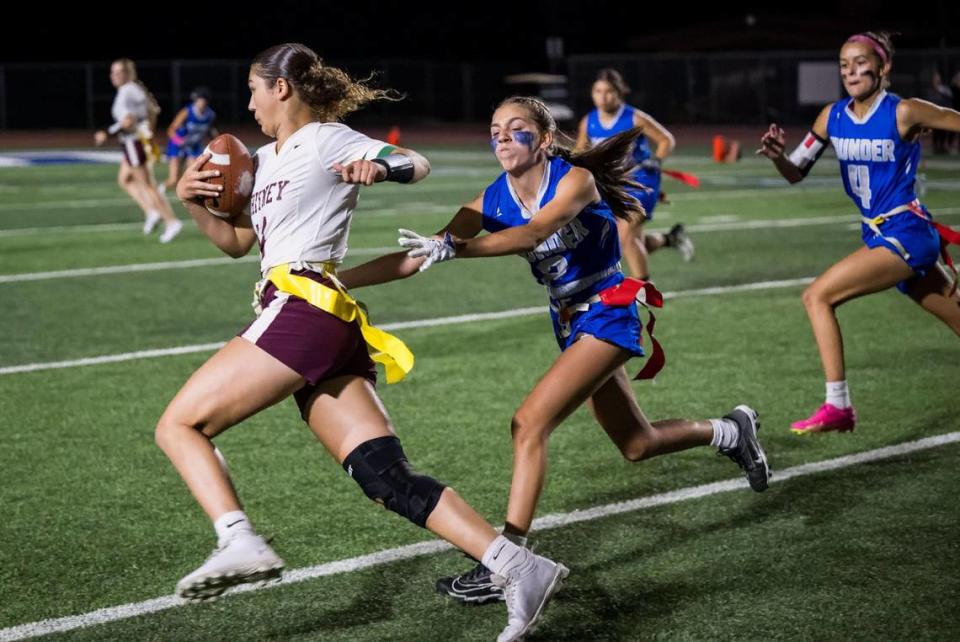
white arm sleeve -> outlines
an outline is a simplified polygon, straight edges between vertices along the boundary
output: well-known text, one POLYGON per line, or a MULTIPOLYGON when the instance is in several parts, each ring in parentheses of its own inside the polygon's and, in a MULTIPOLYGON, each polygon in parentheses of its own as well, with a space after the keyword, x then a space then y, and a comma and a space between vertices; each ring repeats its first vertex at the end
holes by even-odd
POLYGON ((810 170, 822 154, 826 146, 826 141, 818 136, 813 131, 808 131, 805 137, 790 155, 789 160, 800 170, 802 175, 806 176, 810 170))

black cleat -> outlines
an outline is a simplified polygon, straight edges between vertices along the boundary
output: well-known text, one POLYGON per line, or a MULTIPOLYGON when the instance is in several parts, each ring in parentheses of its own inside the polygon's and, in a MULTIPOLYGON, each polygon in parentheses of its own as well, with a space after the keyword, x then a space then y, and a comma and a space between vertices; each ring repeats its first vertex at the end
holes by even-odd
POLYGON ((736 423, 739 428, 739 435, 737 443, 728 449, 719 449, 720 454, 726 455, 743 469, 751 487, 754 491, 761 492, 767 489, 771 473, 764 450, 760 444, 758 438, 759 423, 756 411, 745 405, 740 405, 723 417, 736 423))
POLYGON ((480 562, 473 569, 461 575, 437 579, 436 586, 437 592, 464 604, 479 605, 505 600, 503 588, 493 583, 492 579, 493 573, 480 562))

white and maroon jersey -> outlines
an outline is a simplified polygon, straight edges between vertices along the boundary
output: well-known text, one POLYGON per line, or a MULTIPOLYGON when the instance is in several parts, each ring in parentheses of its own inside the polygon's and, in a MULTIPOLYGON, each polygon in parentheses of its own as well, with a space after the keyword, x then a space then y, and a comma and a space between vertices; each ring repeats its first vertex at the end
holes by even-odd
POLYGON ((359 185, 345 183, 331 168, 334 163, 345 164, 358 159, 374 159, 388 144, 372 139, 340 123, 311 122, 288 137, 278 155, 275 142, 262 147, 256 152, 257 160, 256 176, 249 208, 252 224, 258 240, 261 258, 261 271, 265 276, 270 268, 287 263, 341 262, 346 254, 350 222, 358 199, 359 185))
POLYGON ((136 122, 134 128, 126 131, 121 130, 118 134, 121 141, 134 140, 141 136, 144 128, 149 129, 149 116, 147 95, 138 83, 131 81, 119 87, 116 95, 112 104, 111 113, 114 120, 118 123, 128 114, 132 115, 136 122))

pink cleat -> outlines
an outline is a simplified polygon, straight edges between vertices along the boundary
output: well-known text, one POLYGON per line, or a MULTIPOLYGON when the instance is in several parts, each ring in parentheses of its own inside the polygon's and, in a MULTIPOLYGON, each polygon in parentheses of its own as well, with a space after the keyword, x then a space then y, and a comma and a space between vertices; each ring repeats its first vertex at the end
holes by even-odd
POLYGON ((824 403, 811 417, 791 424, 791 431, 796 434, 801 435, 834 431, 845 432, 853 432, 856 421, 856 412, 852 406, 844 409, 839 408, 829 403, 824 403))

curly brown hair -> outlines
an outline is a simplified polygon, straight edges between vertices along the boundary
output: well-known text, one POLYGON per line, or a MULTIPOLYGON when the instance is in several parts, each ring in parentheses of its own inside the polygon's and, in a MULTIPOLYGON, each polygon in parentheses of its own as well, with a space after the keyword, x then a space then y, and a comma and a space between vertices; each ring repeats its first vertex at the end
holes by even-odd
POLYGON ((335 121, 373 101, 382 100, 397 101, 404 97, 393 89, 377 89, 369 86, 370 78, 359 80, 353 78, 341 69, 327 65, 311 48, 299 43, 286 43, 271 47, 257 55, 251 64, 255 74, 265 79, 271 88, 279 77, 286 79, 319 120, 326 122, 335 121))

